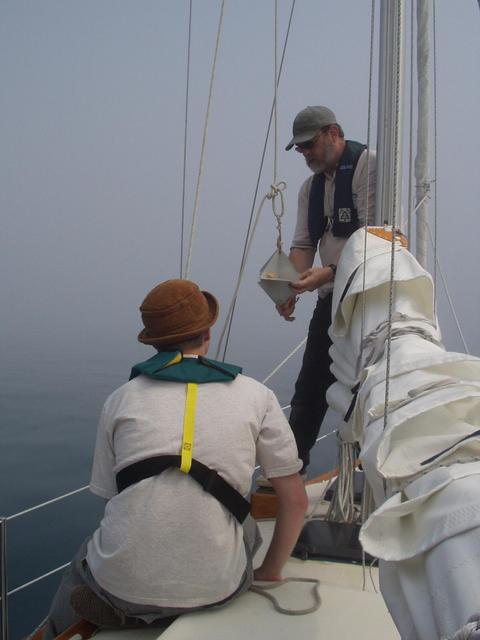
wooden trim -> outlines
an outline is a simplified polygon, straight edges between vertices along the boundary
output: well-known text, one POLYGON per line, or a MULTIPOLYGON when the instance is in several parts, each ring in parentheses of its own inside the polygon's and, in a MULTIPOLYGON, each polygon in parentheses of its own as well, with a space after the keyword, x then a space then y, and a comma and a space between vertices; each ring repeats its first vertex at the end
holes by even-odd
POLYGON ((68 640, 74 636, 79 635, 85 640, 92 637, 93 633, 97 630, 98 627, 92 623, 84 619, 82 619, 69 627, 62 633, 56 637, 56 640, 68 640))
MULTIPOLYGON (((275 493, 257 491, 251 494, 251 514, 254 519, 258 519, 275 518, 278 510, 278 500, 275 493)), ((339 470, 337 468, 321 474, 306 482, 306 485, 311 485, 326 481, 338 476, 339 470)))

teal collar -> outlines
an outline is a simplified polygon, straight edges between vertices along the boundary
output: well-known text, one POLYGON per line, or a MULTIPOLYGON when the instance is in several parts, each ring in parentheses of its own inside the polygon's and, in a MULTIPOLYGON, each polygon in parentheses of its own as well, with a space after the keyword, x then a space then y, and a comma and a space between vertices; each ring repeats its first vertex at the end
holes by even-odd
POLYGON ((130 380, 140 375, 145 375, 154 379, 181 382, 205 383, 212 382, 228 382, 234 380, 238 374, 242 372, 241 368, 235 365, 208 359, 202 356, 194 357, 184 357, 180 351, 166 351, 158 353, 151 358, 134 366, 131 371, 130 380))

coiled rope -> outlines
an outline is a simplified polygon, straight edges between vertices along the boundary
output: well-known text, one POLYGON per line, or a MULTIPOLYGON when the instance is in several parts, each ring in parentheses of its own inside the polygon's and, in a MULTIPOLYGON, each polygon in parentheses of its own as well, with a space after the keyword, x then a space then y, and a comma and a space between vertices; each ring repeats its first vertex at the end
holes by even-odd
POLYGON ((276 220, 277 235, 277 239, 276 243, 278 252, 281 252, 282 248, 282 220, 285 211, 284 204, 284 199, 283 192, 287 185, 283 180, 277 184, 272 184, 270 192, 266 195, 267 199, 271 200, 273 214, 276 220), (280 211, 278 211, 276 206, 277 196, 279 196, 280 204, 280 211))
POLYGON ((337 453, 339 473, 336 488, 327 513, 326 519, 330 521, 348 523, 353 523, 357 518, 354 502, 355 445, 355 443, 347 442, 342 441, 341 437, 337 433, 337 453))

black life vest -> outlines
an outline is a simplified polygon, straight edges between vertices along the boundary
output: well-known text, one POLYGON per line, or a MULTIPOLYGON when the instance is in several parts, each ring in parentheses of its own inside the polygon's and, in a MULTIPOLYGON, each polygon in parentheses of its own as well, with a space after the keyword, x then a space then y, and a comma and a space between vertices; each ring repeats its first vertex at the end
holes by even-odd
MULTIPOLYGON (((334 205, 332 231, 333 235, 339 237, 348 237, 359 228, 358 213, 353 204, 352 183, 353 177, 359 157, 367 146, 354 141, 347 140, 344 151, 341 157, 336 171, 335 182, 334 205)), ((322 172, 321 174, 315 174, 312 180, 308 206, 308 229, 313 245, 317 245, 325 230, 328 218, 325 216, 324 209, 325 177, 322 172)))

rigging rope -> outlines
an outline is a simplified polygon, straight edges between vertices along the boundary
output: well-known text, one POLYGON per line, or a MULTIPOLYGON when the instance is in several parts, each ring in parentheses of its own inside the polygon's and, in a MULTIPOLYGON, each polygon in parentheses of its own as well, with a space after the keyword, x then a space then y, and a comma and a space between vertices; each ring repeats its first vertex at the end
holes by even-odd
POLYGON ((185 203, 186 181, 187 144, 188 122, 189 98, 190 74, 191 46, 192 7, 192 0, 189 1, 189 17, 188 32, 187 55, 186 84, 185 106, 184 127, 183 169, 182 184, 181 224, 180 265, 180 278, 182 277, 183 269, 184 230, 185 216, 185 203))
POLYGON ((437 158, 437 66, 436 43, 436 19, 435 2, 433 2, 433 79, 434 89, 433 93, 434 101, 434 245, 433 249, 434 253, 434 307, 436 310, 437 298, 437 248, 438 244, 437 223, 438 218, 437 217, 437 171, 438 167, 437 158))
MULTIPOLYGON (((394 279, 395 267, 395 252, 396 248, 395 235, 397 210, 396 203, 397 203, 398 181, 399 180, 397 163, 395 163, 393 179, 393 195, 392 228, 391 254, 390 278, 388 312, 388 330, 386 356, 385 400, 383 428, 386 430, 388 422, 389 392, 390 378, 391 352, 392 330, 392 321, 395 290, 395 283, 394 279)), ((397 116, 395 119, 394 152, 395 157, 398 157, 399 150, 398 146, 400 142, 399 137, 399 120, 398 116, 400 108, 399 99, 400 101, 400 74, 396 74, 396 80, 397 84, 396 93, 397 101, 395 107, 397 116)), ((401 42, 402 13, 403 9, 401 0, 398 0, 397 6, 399 18, 397 26, 397 43, 401 42)), ((400 43, 396 50, 397 62, 397 68, 400 68, 400 43)))
MULTIPOLYGON (((274 112, 274 103, 272 103, 267 129, 256 182, 244 245, 238 276, 240 280, 244 270, 247 255, 250 232, 252 225, 262 172, 265 159, 267 146, 274 112)), ((280 82, 286 50, 292 23, 296 0, 292 0, 292 2, 282 54, 278 75, 277 84, 280 82)), ((234 298, 231 305, 231 311, 228 318, 228 329, 226 335, 225 346, 223 351, 222 360, 225 360, 236 304, 236 299, 234 298)), ((219 345, 217 352, 217 358, 221 350, 219 345)))
POLYGON ((272 201, 272 211, 276 219, 277 237, 277 249, 280 254, 282 247, 282 239, 281 230, 282 218, 284 214, 284 204, 283 191, 286 187, 286 183, 282 181, 277 184, 278 152, 278 108, 278 84, 277 80, 278 74, 277 54, 278 28, 278 0, 275 0, 274 7, 274 75, 274 97, 273 101, 274 109, 274 137, 273 182, 270 193, 266 197, 272 201), (280 196, 281 205, 281 209, 280 213, 277 212, 275 202, 278 195, 280 196))
POLYGON ((412 185, 413 181, 413 137, 414 119, 413 114, 414 92, 414 33, 414 0, 411 0, 410 9, 410 75, 409 108, 409 122, 410 126, 409 137, 409 157, 408 194, 408 200, 407 235, 406 233, 410 249, 412 245, 412 235, 411 228, 412 218, 411 211, 413 207, 413 189, 412 185))
POLYGON ((270 192, 266 196, 272 203, 272 208, 273 214, 276 219, 277 237, 277 249, 280 254, 282 247, 282 232, 281 228, 282 222, 282 218, 284 214, 284 199, 283 192, 287 185, 282 181, 277 184, 272 184, 270 192), (281 206, 280 212, 277 211, 275 203, 277 196, 280 196, 280 200, 281 206))
MULTIPOLYGON (((418 104, 417 117, 417 145, 415 161, 416 194, 415 198, 418 203, 428 191, 429 187, 429 112, 430 92, 429 63, 430 57, 430 46, 429 42, 430 0, 418 0, 417 5, 417 69, 418 83, 417 100, 418 104)), ((417 260, 423 268, 427 268, 428 257, 427 246, 427 235, 428 211, 426 201, 423 199, 424 205, 418 211, 416 218, 416 242, 415 251, 417 260)))
POLYGON ((354 502, 354 484, 355 462, 355 450, 356 444, 352 442, 344 442, 338 432, 337 435, 337 464, 339 471, 337 479, 336 488, 326 516, 326 520, 336 522, 351 523, 356 520, 356 512, 354 502))
MULTIPOLYGON (((370 173, 369 169, 370 149, 371 127, 372 95, 373 61, 374 38, 375 16, 375 0, 372 0, 371 5, 370 36, 369 74, 368 95, 367 120, 367 167, 366 190, 366 210, 364 222, 363 274, 362 295, 361 332, 361 349, 359 362, 361 361, 363 346, 365 321, 366 307, 366 262, 368 229, 368 225, 370 186, 370 173)), ((356 371, 357 377, 360 372, 356 371)))
POLYGON ((247 242, 243 261, 238 275, 236 284, 230 305, 227 313, 225 322, 219 339, 215 359, 218 359, 226 332, 229 326, 233 312, 246 265, 246 261, 250 250, 263 206, 267 199, 273 198, 273 192, 280 189, 280 185, 271 185, 271 191, 263 197, 258 208, 254 224, 247 242))
POLYGON ((204 126, 203 138, 202 143, 200 160, 197 181, 192 219, 189 247, 186 266, 184 274, 184 278, 188 278, 190 273, 193 247, 193 242, 195 231, 197 214, 199 206, 200 190, 203 175, 204 161, 208 131, 208 126, 211 108, 212 97, 220 40, 222 29, 225 0, 222 0, 217 31, 215 49, 211 72, 208 100, 204 126))
POLYGON ((305 337, 271 372, 262 380, 262 384, 264 384, 276 373, 285 365, 288 360, 303 347, 306 342, 307 337, 305 337))
MULTIPOLYGON (((470 355, 470 351, 468 347, 467 343, 460 325, 460 323, 454 307, 453 301, 451 297, 445 276, 438 259, 437 252, 435 252, 435 259, 445 290, 445 291, 453 317, 463 345, 465 353, 470 355)), ((429 225, 427 225, 430 240, 433 246, 434 240, 432 234, 431 229, 429 225)))
POLYGON ((274 104, 274 149, 273 172, 273 184, 276 184, 277 180, 278 150, 278 127, 277 116, 278 94, 278 85, 277 78, 278 74, 277 51, 278 47, 277 43, 278 39, 278 0, 275 0, 274 7, 274 72, 273 76, 274 104))

